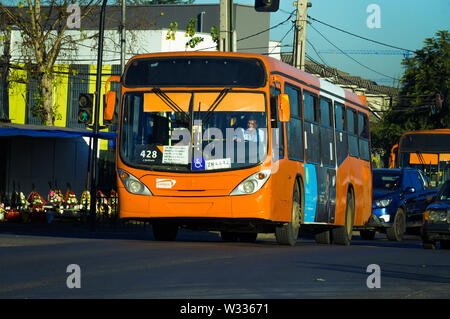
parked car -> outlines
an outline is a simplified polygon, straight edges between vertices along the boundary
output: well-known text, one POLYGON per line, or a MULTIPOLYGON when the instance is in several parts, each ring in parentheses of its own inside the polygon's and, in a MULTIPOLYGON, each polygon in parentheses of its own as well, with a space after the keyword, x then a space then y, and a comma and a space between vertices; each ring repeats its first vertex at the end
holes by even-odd
POLYGON ((450 180, 447 180, 442 186, 434 200, 427 208, 423 216, 422 240, 424 249, 435 249, 437 241, 440 241, 440 249, 450 249, 450 180))
POLYGON ((366 227, 360 231, 362 239, 373 239, 377 230, 378 231, 386 234, 389 240, 397 241, 401 241, 406 230, 419 234, 423 222, 422 217, 426 207, 433 197, 437 193, 437 189, 430 189, 427 179, 422 171, 414 168, 403 168, 399 169, 373 169, 373 197, 372 214, 366 227))

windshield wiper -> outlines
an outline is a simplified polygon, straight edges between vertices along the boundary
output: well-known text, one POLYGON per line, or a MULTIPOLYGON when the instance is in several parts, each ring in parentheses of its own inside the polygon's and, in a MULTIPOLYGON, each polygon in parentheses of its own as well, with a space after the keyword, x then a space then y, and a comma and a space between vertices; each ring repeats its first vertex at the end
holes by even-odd
POLYGON ((232 89, 230 88, 226 88, 222 90, 216 99, 211 105, 208 109, 203 119, 202 120, 202 125, 203 125, 208 122, 210 118, 215 110, 225 97, 232 89))
POLYGON ((182 113, 190 124, 191 120, 190 112, 184 112, 166 93, 162 91, 158 88, 155 88, 151 91, 154 93, 169 107, 172 111, 182 113))

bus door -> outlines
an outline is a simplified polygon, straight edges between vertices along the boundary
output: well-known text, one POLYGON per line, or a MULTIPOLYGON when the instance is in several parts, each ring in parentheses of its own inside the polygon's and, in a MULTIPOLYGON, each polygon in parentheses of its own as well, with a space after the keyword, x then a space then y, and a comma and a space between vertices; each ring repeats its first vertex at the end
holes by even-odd
POLYGON ((326 98, 319 99, 315 94, 304 90, 303 94, 305 154, 306 159, 305 166, 305 222, 312 223, 334 223, 334 218, 336 195, 336 159, 335 136, 334 131, 332 101, 326 98))

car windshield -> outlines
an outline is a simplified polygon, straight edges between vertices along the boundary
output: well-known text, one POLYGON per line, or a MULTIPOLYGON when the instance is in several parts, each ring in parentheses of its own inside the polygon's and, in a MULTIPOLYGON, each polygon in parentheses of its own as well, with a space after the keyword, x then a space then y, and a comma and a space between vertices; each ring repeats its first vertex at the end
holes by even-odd
POLYGON ((443 201, 450 201, 450 182, 446 182, 443 186, 441 190, 438 195, 438 200, 443 201))
POLYGON ((385 191, 390 191, 397 190, 400 188, 401 182, 401 177, 398 173, 390 172, 392 173, 382 172, 378 172, 374 171, 373 174, 373 188, 378 190, 385 191))
POLYGON ((185 91, 181 92, 154 90, 150 92, 128 93, 124 95, 124 103, 120 136, 121 140, 120 155, 123 161, 133 167, 162 171, 209 171, 240 168, 252 166, 263 161, 266 157, 268 143, 265 94, 261 93, 237 92, 228 90, 200 92, 185 91))

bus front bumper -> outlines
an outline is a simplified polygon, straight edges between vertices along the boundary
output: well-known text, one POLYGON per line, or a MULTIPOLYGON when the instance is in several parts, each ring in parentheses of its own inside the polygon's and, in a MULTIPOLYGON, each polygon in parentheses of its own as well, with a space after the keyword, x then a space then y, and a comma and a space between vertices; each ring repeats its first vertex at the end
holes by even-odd
POLYGON ((249 195, 231 196, 180 197, 158 196, 148 196, 127 194, 127 200, 123 200, 119 199, 120 207, 120 218, 137 219, 162 218, 233 218, 262 219, 271 220, 271 202, 268 196, 265 197, 257 193, 249 195))

